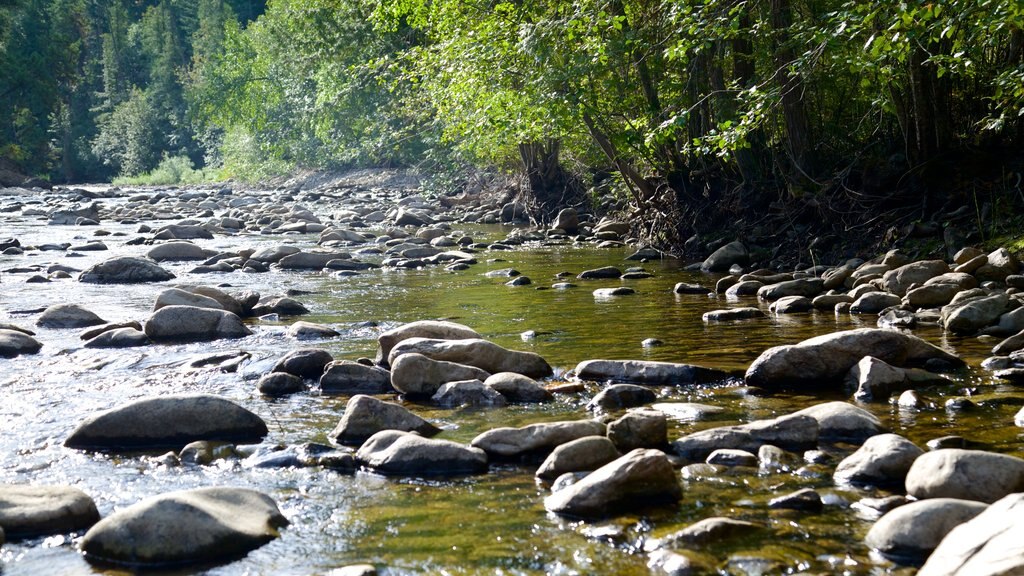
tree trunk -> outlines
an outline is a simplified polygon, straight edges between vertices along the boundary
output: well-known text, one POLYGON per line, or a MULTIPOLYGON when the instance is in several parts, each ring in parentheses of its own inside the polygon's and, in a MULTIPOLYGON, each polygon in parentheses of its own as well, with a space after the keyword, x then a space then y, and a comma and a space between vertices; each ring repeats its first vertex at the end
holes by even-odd
POLYGON ((546 143, 540 142, 519 143, 519 149, 520 157, 531 195, 538 203, 545 214, 552 213, 559 208, 565 194, 567 182, 559 161, 561 144, 559 139, 548 139, 546 143))
POLYGON ((781 101, 786 134, 787 148, 791 161, 797 173, 810 174, 812 170, 810 127, 803 99, 803 85, 799 74, 789 69, 795 60, 795 54, 788 37, 788 30, 792 23, 792 14, 790 0, 770 0, 772 26, 777 36, 775 52, 775 65, 783 79, 781 101))
POLYGON ((584 112, 583 119, 592 138, 620 174, 633 195, 637 204, 642 206, 651 201, 655 196, 657 191, 654 185, 648 181, 627 161, 621 157, 615 146, 604 132, 598 127, 589 113, 584 112))

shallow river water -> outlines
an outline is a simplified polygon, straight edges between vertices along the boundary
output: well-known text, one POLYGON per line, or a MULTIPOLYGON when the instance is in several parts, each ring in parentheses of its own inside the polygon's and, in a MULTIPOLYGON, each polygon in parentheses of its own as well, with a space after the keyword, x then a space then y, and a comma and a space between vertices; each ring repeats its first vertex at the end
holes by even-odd
MULTIPOLYGON (((390 574, 649 574, 643 543, 714 515, 757 521, 770 527, 761 534, 694 552, 724 574, 833 573, 865 574, 912 573, 871 555, 862 540, 872 521, 849 507, 857 499, 886 493, 834 485, 833 467, 854 446, 825 446, 832 464, 809 464, 786 474, 729 473, 698 481, 684 481, 682 504, 603 522, 573 522, 546 513, 542 502, 549 489, 535 482, 531 465, 500 464, 485 475, 446 480, 392 479, 365 473, 346 475, 319 469, 247 469, 236 460, 221 460, 210 466, 165 467, 146 457, 92 454, 62 447, 63 440, 85 416, 143 397, 174 392, 206 392, 226 396, 263 417, 271 429, 265 445, 324 442, 343 412, 348 397, 321 395, 316 389, 279 400, 259 396, 253 379, 290 350, 311 345, 327 349, 339 360, 375 356, 377 334, 407 321, 447 318, 464 324, 505 347, 538 352, 555 368, 557 378, 583 360, 598 358, 674 361, 742 371, 764 348, 838 330, 874 324, 874 319, 817 313, 705 326, 700 315, 717 308, 758 305, 757 300, 672 294, 672 286, 680 280, 712 286, 716 277, 682 271, 683 262, 668 260, 641 264, 655 276, 645 280, 573 280, 578 289, 538 290, 555 282, 555 274, 611 265, 626 267, 627 248, 598 249, 591 244, 538 245, 477 254, 481 263, 466 270, 374 270, 343 279, 312 271, 189 275, 190 263, 164 265, 179 277, 162 285, 102 286, 61 279, 48 284, 26 284, 29 274, 7 273, 10 268, 57 262, 80 269, 116 254, 142 255, 149 247, 123 244, 137 235, 138 224, 103 223, 100 227, 47 226, 37 218, 6 214, 0 222, 0 237, 17 236, 24 245, 90 240, 98 228, 107 231, 108 252, 38 252, 0 257, 0 320, 34 328, 45 347, 38 355, 0 361, 0 483, 72 484, 94 497, 103 516, 149 496, 180 489, 214 485, 248 486, 272 495, 291 522, 278 539, 226 565, 186 569, 180 574, 322 574, 345 564, 370 562, 390 574), (145 320, 159 291, 175 283, 227 285, 269 294, 292 290, 312 312, 300 319, 334 326, 343 336, 328 340, 297 342, 284 334, 293 317, 274 322, 249 321, 255 334, 245 339, 116 350, 83 349, 78 330, 35 329, 39 309, 61 302, 80 303, 109 321, 145 320), (767 500, 803 487, 818 488, 827 505, 821 514, 768 510, 767 500), (213 351, 249 351, 253 358, 235 374, 188 367, 190 361, 213 351), (509 287, 484 272, 512 266, 534 280, 531 286, 509 287), (595 300, 592 290, 626 283, 638 291, 634 296, 595 300), (642 348, 645 338, 662 339, 662 346, 642 348)), ((949 337, 933 327, 915 333, 962 356, 972 366, 947 387, 922 391, 938 408, 903 413, 888 404, 865 405, 890 429, 922 445, 933 438, 957 433, 999 452, 1022 455, 1022 430, 1012 424, 1024 396, 977 368, 993 343, 949 337), (969 388, 979 409, 953 414, 941 408, 946 396, 960 395, 969 388)), ((692 401, 722 406, 727 410, 704 422, 670 421, 670 439, 703 428, 781 415, 825 400, 848 399, 850 390, 836 390, 834 394, 755 396, 743 393, 738 383, 702 388, 658 388, 660 401, 692 401)), ((552 404, 490 409, 444 410, 421 404, 406 405, 445 429, 440 438, 466 442, 487 428, 590 417, 583 405, 599 387, 590 383, 586 394, 561 396, 552 404)), ((120 574, 119 570, 89 565, 76 551, 75 534, 6 544, 0 550, 0 574, 120 574)), ((243 234, 195 242, 222 251, 283 243, 312 248, 317 236, 243 234)), ((478 240, 503 238, 510 228, 452 224, 478 240)))

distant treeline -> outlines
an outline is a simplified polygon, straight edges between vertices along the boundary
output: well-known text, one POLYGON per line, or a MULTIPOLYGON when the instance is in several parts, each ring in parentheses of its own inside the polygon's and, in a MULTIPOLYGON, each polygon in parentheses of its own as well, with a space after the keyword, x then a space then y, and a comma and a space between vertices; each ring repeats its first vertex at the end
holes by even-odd
POLYGON ((972 151, 1013 156, 1024 141, 1024 4, 1017 0, 856 1, 849 0, 271 0, 267 3, 219 0, 0 0, 0 156, 31 172, 62 180, 100 179, 152 170, 164 157, 187 156, 197 165, 213 163, 230 175, 253 178, 302 166, 427 165, 438 170, 466 164, 518 172, 536 200, 552 204, 597 180, 653 218, 679 219, 713 205, 719 212, 778 199, 830 197, 845 191, 868 194, 936 188, 927 176, 940 167, 940 186, 956 187, 943 170, 972 151))

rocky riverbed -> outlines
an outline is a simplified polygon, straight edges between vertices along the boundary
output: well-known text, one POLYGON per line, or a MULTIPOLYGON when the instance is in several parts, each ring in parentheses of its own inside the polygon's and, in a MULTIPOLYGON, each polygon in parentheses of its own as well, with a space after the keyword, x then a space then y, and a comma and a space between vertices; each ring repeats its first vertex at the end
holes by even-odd
POLYGON ((708 246, 706 260, 691 264, 634 244, 624 223, 566 209, 551 229, 530 229, 524 207, 472 197, 438 197, 415 183, 352 178, 260 191, 229 188, 0 190, 0 354, 5 371, 0 377, 0 565, 4 574, 103 573, 173 567, 186 573, 365 574, 563 574, 838 573, 998 574, 1024 570, 1020 543, 1024 401, 1015 384, 1024 380, 1024 278, 1012 253, 951 245, 947 259, 899 252, 795 271, 755 269, 741 240, 708 246))

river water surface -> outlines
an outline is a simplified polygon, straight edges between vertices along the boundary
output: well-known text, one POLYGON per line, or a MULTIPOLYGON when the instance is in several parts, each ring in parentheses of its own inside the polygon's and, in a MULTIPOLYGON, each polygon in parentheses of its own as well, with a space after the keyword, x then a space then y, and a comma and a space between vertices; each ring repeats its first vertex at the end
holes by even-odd
MULTIPOLYGON (((887 493, 834 485, 830 475, 836 463, 855 446, 825 446, 832 463, 805 465, 791 472, 763 475, 750 471, 685 482, 681 505, 603 522, 573 522, 545 513, 542 502, 549 489, 536 483, 529 465, 501 464, 486 475, 449 480, 387 479, 363 472, 348 476, 321 469, 249 469, 233 458, 205 466, 166 467, 145 455, 111 456, 66 449, 61 443, 85 416, 153 394, 196 392, 220 394, 261 415, 271 428, 265 446, 324 442, 343 412, 347 397, 322 395, 315 389, 283 399, 267 399, 256 393, 255 378, 291 349, 312 345, 329 350, 338 360, 375 356, 377 334, 402 323, 425 319, 451 319, 506 347, 540 353, 562 375, 587 358, 640 359, 690 363, 741 371, 765 348, 843 329, 874 325, 874 320, 818 312, 711 326, 700 321, 704 312, 725 307, 759 305, 756 300, 672 294, 672 286, 680 280, 712 286, 716 277, 682 271, 683 262, 670 260, 642 263, 655 277, 642 280, 573 280, 578 289, 537 290, 556 282, 556 274, 612 265, 626 267, 627 248, 598 249, 591 244, 529 245, 514 250, 479 252, 480 264, 454 274, 443 269, 374 270, 343 279, 311 271, 190 275, 191 264, 166 264, 179 278, 161 285, 105 286, 58 280, 48 284, 26 284, 29 274, 5 271, 37 264, 61 263, 79 269, 117 254, 143 255, 145 246, 127 246, 140 225, 102 222, 108 252, 28 252, 0 258, 0 320, 32 328, 41 308, 61 302, 80 303, 109 321, 145 320, 158 292, 176 283, 224 285, 271 294, 291 290, 311 311, 303 320, 330 325, 343 334, 335 339, 299 343, 284 334, 293 317, 276 322, 250 320, 255 335, 239 340, 115 350, 85 350, 76 330, 35 329, 45 348, 37 355, 0 361, 0 483, 73 484, 95 498, 102 516, 160 492, 214 485, 255 487, 273 497, 291 522, 280 538, 232 563, 179 572, 219 574, 323 574, 346 564, 369 562, 392 574, 649 574, 644 543, 712 515, 748 519, 771 527, 762 534, 692 552, 725 574, 832 573, 866 574, 911 573, 870 555, 862 540, 872 521, 849 506, 858 499, 887 493), (803 487, 818 488, 827 505, 820 515, 768 510, 767 500, 803 487), (241 349, 253 356, 236 374, 188 367, 192 360, 212 352, 241 349), (534 280, 531 286, 509 287, 484 272, 512 266, 534 280), (638 294, 607 300, 595 300, 592 290, 622 284, 634 287, 638 294), (645 338, 660 338, 662 346, 642 348, 645 338)), ((922 391, 938 405, 935 409, 904 413, 887 404, 866 405, 889 429, 919 443, 957 433, 999 452, 1024 455, 1013 417, 1024 396, 977 368, 993 343, 944 336, 939 329, 921 329, 915 333, 962 356, 972 366, 947 387, 922 391), (953 414, 941 408, 945 396, 961 395, 968 388, 979 409, 953 414)), ((659 388, 660 401, 701 402, 726 409, 705 422, 670 421, 670 439, 699 429, 781 415, 825 400, 849 399, 849 390, 831 394, 754 396, 735 384, 703 388, 659 388)), ((554 404, 479 410, 446 410, 411 403, 407 407, 445 428, 440 438, 466 442, 487 428, 590 417, 583 405, 599 388, 589 383, 588 394, 560 396, 554 404)), ((89 565, 75 549, 77 534, 9 543, 0 548, 0 574, 120 574, 117 570, 89 565)), ((93 238, 96 227, 48 226, 37 218, 7 214, 0 235, 19 237, 23 245, 68 242, 76 245, 93 238)), ((207 248, 226 251, 285 243, 313 247, 317 236, 241 234, 196 242, 207 248)), ((479 241, 503 238, 510 228, 452 224, 479 241)))

